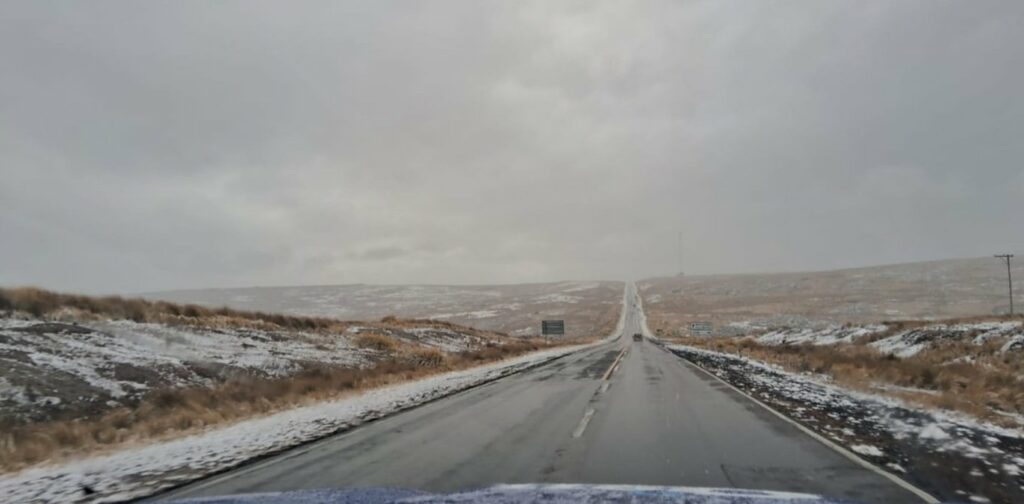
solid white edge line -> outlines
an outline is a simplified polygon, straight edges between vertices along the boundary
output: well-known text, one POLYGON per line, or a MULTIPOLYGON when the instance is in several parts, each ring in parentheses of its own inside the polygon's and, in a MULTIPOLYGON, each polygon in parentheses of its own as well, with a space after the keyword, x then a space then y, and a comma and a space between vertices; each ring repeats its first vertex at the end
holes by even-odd
POLYGON ((754 397, 688 359, 680 356, 663 347, 664 350, 682 359, 696 368, 727 386, 733 390, 797 428, 802 432, 861 466, 874 472, 888 479, 897 485, 914 494, 925 502, 931 504, 938 504, 942 502, 914 485, 870 462, 861 458, 854 453, 813 431, 796 421, 776 410, 754 397))

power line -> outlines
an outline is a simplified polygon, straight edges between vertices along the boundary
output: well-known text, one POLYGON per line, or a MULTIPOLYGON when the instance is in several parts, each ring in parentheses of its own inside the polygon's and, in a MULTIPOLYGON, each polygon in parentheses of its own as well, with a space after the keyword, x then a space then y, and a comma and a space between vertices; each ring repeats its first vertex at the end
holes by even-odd
POLYGON ((1013 299, 1013 289, 1011 267, 1011 259, 1015 256, 1012 254, 999 254, 994 256, 994 257, 1005 260, 1007 268, 1008 281, 1009 297, 1009 312, 1011 316, 1014 314, 1013 299))

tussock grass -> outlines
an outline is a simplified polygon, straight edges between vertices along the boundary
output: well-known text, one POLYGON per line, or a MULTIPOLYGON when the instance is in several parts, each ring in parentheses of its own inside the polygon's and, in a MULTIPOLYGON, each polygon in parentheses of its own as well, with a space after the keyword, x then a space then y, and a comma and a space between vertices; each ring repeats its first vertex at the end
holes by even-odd
POLYGON ((336 398, 382 386, 425 377, 437 373, 466 368, 556 346, 553 342, 533 339, 488 346, 479 350, 447 355, 435 349, 421 348, 379 363, 375 367, 363 369, 321 367, 308 370, 287 378, 270 378, 254 376, 239 376, 212 388, 163 389, 149 393, 136 407, 115 409, 97 418, 59 421, 27 425, 5 426, 0 430, 0 471, 11 471, 47 461, 111 449, 126 443, 174 437, 205 427, 224 424, 313 402, 336 398))
POLYGON ((318 330, 337 329, 348 325, 343 322, 328 318, 295 316, 271 313, 242 311, 225 307, 213 308, 190 304, 182 305, 166 302, 116 296, 97 297, 58 293, 32 287, 0 288, 0 311, 22 312, 41 318, 70 310, 88 316, 124 319, 141 322, 218 325, 250 325, 254 323, 292 330, 318 330))
POLYGON ((428 368, 442 368, 446 366, 447 360, 447 356, 439 350, 434 348, 424 348, 412 350, 406 358, 415 365, 419 367, 428 368))
POLYGON ((394 352, 399 346, 395 339, 386 335, 374 332, 363 332, 356 337, 354 343, 360 348, 370 349, 382 352, 394 352))
POLYGON ((381 322, 355 322, 322 317, 297 316, 253 311, 236 310, 227 307, 213 308, 190 304, 181 304, 115 296, 97 297, 53 292, 33 287, 0 288, 0 317, 5 313, 21 313, 44 319, 94 320, 103 318, 131 320, 136 322, 157 323, 178 326, 214 328, 247 328, 271 331, 304 331, 339 334, 356 324, 376 328, 430 328, 443 329, 490 338, 505 335, 438 320, 400 319, 394 316, 384 317, 381 322))

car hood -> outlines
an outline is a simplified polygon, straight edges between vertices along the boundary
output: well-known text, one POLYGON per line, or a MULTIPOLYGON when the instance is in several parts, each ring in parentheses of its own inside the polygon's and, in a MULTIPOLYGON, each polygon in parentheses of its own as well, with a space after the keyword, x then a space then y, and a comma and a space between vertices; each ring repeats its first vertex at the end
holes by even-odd
POLYGON ((783 503, 822 504, 844 502, 810 494, 718 488, 619 485, 556 484, 516 484, 512 485, 498 485, 478 490, 441 494, 394 488, 325 489, 210 497, 173 501, 180 504, 270 504, 274 503, 301 504, 323 503, 338 504, 376 504, 391 503, 414 504, 447 503, 483 503, 506 504, 533 502, 560 503, 593 503, 618 502, 636 504, 676 503, 711 504, 779 504, 783 503))

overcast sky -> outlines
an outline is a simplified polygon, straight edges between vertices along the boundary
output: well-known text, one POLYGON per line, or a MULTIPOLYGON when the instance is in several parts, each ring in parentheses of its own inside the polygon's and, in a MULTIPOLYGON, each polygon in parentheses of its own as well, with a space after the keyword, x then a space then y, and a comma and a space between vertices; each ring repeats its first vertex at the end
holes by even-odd
POLYGON ((822 269, 1024 250, 1024 4, 1018 1, 581 2, 383 1, 356 2, 3 2, 0 13, 0 285, 32 284, 62 290, 123 293, 190 287, 355 283, 509 283, 571 279, 628 279, 675 272, 680 265, 688 273, 822 269))

